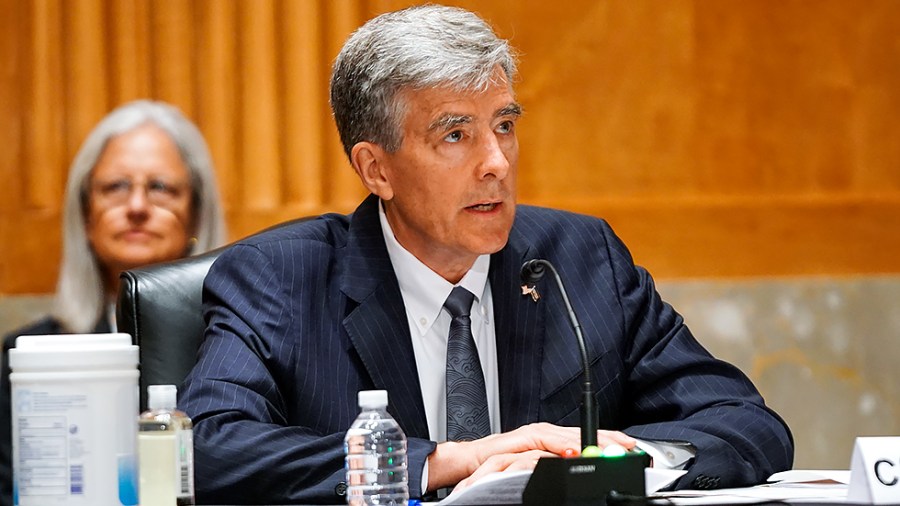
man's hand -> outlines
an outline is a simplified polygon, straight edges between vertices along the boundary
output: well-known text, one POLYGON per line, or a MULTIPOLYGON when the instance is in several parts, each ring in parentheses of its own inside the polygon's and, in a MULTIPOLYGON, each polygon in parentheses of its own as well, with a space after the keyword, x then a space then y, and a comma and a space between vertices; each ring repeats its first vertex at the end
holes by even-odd
MULTIPOLYGON (((540 457, 561 456, 568 450, 578 450, 580 446, 580 429, 576 427, 562 427, 546 423, 536 423, 521 427, 511 432, 492 435, 472 442, 448 442, 439 444, 428 460, 428 491, 459 484, 459 488, 464 488, 483 476, 497 471, 533 468, 540 457)), ((603 448, 613 443, 618 444, 627 449, 632 449, 636 443, 634 439, 620 432, 612 431, 598 431, 598 447, 603 448)))
POLYGON ((541 457, 553 457, 558 455, 542 450, 531 450, 526 452, 497 454, 489 457, 467 478, 459 482, 454 489, 454 491, 463 489, 471 485, 481 478, 494 472, 505 471, 533 469, 541 457))

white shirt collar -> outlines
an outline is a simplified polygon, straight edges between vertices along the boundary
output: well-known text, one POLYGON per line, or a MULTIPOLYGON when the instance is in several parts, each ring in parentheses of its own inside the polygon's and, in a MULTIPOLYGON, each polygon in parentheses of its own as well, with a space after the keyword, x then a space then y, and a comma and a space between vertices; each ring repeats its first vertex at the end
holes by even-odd
POLYGON ((478 256, 473 265, 457 285, 451 284, 420 261, 397 241, 384 212, 383 204, 379 199, 379 216, 387 251, 397 277, 408 315, 412 316, 421 335, 425 334, 439 317, 445 301, 454 287, 458 285, 464 287, 475 295, 477 304, 479 304, 484 294, 490 263, 490 255, 486 254, 478 256))

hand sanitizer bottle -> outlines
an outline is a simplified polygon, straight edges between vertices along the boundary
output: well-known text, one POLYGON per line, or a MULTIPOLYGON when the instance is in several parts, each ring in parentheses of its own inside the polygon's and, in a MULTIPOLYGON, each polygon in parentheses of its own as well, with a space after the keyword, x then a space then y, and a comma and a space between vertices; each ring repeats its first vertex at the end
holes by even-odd
POLYGON ((193 451, 192 422, 186 414, 176 409, 177 388, 173 385, 150 385, 148 389, 148 410, 140 415, 138 425, 138 442, 140 483, 139 494, 141 506, 194 506, 193 451))

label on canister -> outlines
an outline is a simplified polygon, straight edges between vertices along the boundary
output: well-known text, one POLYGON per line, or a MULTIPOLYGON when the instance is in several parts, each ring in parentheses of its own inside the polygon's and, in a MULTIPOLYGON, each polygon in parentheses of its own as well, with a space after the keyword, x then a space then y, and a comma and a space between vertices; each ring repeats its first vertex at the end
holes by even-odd
POLYGON ((137 348, 126 334, 101 334, 97 335, 23 336, 18 338, 16 348, 10 351, 14 489, 14 503, 23 506, 38 505, 133 506, 138 504, 136 457, 138 398, 137 348))

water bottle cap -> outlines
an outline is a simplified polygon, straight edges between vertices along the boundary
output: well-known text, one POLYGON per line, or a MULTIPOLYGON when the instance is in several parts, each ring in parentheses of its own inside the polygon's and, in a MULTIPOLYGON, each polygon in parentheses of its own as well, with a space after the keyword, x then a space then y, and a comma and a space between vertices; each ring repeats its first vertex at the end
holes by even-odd
POLYGON ((174 385, 150 385, 148 388, 148 406, 150 410, 163 409, 176 409, 177 387, 174 385))
POLYGON ((368 391, 362 391, 358 392, 358 403, 360 408, 385 408, 388 404, 388 396, 386 390, 370 390, 368 391))

